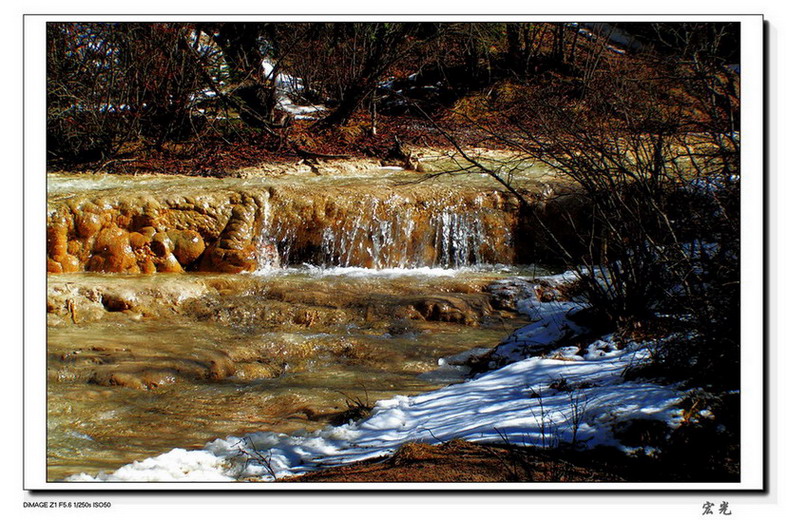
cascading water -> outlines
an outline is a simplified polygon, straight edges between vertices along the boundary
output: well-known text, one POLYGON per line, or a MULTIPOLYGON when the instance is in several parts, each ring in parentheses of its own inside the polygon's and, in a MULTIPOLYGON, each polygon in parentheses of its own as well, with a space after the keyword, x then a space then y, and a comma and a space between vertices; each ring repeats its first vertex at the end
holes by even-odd
POLYGON ((494 305, 484 288, 492 281, 511 275, 514 256, 511 232, 517 219, 517 203, 495 186, 472 179, 435 179, 432 183, 398 184, 422 177, 401 172, 371 171, 365 174, 329 177, 310 174, 248 179, 182 179, 170 176, 114 177, 51 175, 48 211, 48 264, 49 276, 47 346, 48 477, 57 480, 80 471, 94 473, 178 447, 198 447, 214 438, 265 430, 280 432, 319 428, 335 420, 345 420, 346 396, 367 396, 370 403, 396 394, 422 392, 462 378, 462 372, 436 372, 437 360, 474 349, 492 347, 517 319, 494 305))
POLYGON ((299 208, 288 205, 276 205, 276 197, 265 199, 257 242, 265 251, 274 243, 282 266, 305 263, 326 267, 407 268, 433 267, 458 268, 481 264, 510 264, 514 260, 511 230, 514 214, 499 207, 493 197, 447 189, 424 196, 391 194, 386 197, 365 193, 342 193, 322 207, 314 206, 320 202, 312 200, 308 206, 299 208))
POLYGON ((306 264, 328 266, 374 268, 465 267, 482 264, 514 264, 513 234, 518 214, 516 202, 507 193, 492 186, 465 181, 395 184, 383 174, 361 178, 305 179, 296 177, 290 182, 275 178, 176 182, 171 179, 144 180, 134 186, 126 181, 112 179, 94 183, 95 192, 63 193, 55 182, 49 204, 48 247, 50 272, 94 271, 136 273, 197 271, 230 272, 252 271, 262 268, 306 264))

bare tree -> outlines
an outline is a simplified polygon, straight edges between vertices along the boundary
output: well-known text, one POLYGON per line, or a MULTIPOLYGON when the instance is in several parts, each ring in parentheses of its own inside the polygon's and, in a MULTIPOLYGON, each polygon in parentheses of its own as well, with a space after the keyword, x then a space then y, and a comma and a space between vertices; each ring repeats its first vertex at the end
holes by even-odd
POLYGON ((159 147, 168 140, 181 138, 194 130, 191 107, 194 93, 204 86, 198 72, 199 67, 187 50, 187 37, 191 30, 189 26, 180 24, 103 23, 50 23, 47 27, 47 133, 50 158, 67 158, 84 161, 105 160, 116 155, 131 142, 143 138, 149 139, 152 146, 159 147))
POLYGON ((271 23, 239 22, 224 22, 220 23, 204 23, 197 26, 200 31, 212 38, 220 49, 227 71, 225 75, 220 76, 221 86, 214 89, 223 93, 222 101, 228 103, 239 112, 239 117, 248 125, 258 128, 268 128, 272 120, 276 99, 276 77, 279 70, 274 67, 271 73, 266 70, 265 63, 272 65, 271 56, 276 44, 276 25, 271 23))
POLYGON ((417 32, 419 24, 409 23, 364 23, 362 24, 353 24, 354 44, 363 48, 364 52, 357 55, 358 63, 354 69, 355 73, 348 82, 338 106, 319 123, 321 127, 339 126, 347 122, 351 115, 358 109, 365 98, 378 87, 380 80, 394 65, 407 57, 415 46, 422 44, 420 39, 410 38, 417 32))
MULTIPOLYGON (((593 72, 583 75, 579 89, 563 81, 541 81, 536 88, 523 89, 505 98, 486 97, 486 111, 454 113, 465 133, 517 152, 519 156, 548 167, 556 175, 563 195, 540 203, 510 181, 511 163, 493 163, 468 156, 456 134, 439 127, 464 157, 469 170, 491 175, 522 200, 522 231, 540 236, 539 244, 553 250, 553 258, 576 270, 582 279, 584 294, 608 323, 630 329, 663 315, 675 316, 680 328, 694 331, 715 349, 681 346, 662 350, 673 366, 681 364, 707 376, 717 366, 732 385, 739 356, 739 136, 736 131, 739 109, 739 77, 718 55, 724 32, 723 27, 692 27, 670 28, 691 36, 689 41, 702 43, 693 50, 654 48, 624 55, 608 48, 606 38, 586 39, 580 50, 593 72), (701 39, 694 32, 710 31, 701 39)), ((554 28, 555 45, 566 36, 554 28)))

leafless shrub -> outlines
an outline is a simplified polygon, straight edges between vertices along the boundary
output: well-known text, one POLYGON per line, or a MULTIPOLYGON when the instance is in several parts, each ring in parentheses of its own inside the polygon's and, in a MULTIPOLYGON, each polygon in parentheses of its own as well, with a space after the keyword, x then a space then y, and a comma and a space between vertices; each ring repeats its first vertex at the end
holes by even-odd
POLYGON ((47 28, 47 149, 50 160, 82 161, 105 161, 128 149, 129 144, 144 138, 149 146, 160 147, 166 140, 177 140, 198 130, 199 119, 193 110, 194 94, 204 88, 198 65, 188 49, 191 27, 187 24, 159 23, 48 23, 47 28))
MULTIPOLYGON (((455 111, 455 119, 487 141, 519 153, 519 157, 547 167, 565 185, 563 198, 540 202, 510 180, 511 164, 484 162, 471 156, 453 132, 429 119, 464 159, 466 171, 489 175, 517 197, 522 209, 522 238, 550 251, 552 260, 575 270, 580 277, 583 296, 610 323, 627 332, 639 330, 656 317, 671 316, 673 329, 704 338, 702 342, 671 343, 663 351, 664 366, 687 360, 691 369, 706 375, 716 372, 734 377, 739 356, 739 275, 740 222, 739 205, 739 77, 725 63, 721 45, 734 45, 734 31, 723 24, 673 24, 662 37, 676 46, 648 47, 622 57, 607 50, 603 39, 592 42, 597 51, 592 71, 576 83, 577 89, 567 88, 565 81, 545 81, 536 89, 514 91, 497 99, 490 95, 483 110, 455 111), (722 346, 720 355, 708 348, 713 342, 722 346), (690 356, 690 343, 703 354, 690 356)), ((653 27, 656 35, 667 28, 653 27)))
POLYGON ((246 437, 237 443, 238 455, 242 457, 244 462, 244 471, 249 465, 256 464, 262 467, 273 480, 277 479, 276 473, 273 463, 273 458, 271 449, 266 451, 257 449, 251 437, 246 437))

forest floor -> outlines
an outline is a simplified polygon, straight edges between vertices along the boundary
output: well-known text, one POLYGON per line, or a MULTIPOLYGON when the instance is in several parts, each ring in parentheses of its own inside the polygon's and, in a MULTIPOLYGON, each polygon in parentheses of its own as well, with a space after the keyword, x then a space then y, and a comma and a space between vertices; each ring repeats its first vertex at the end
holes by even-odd
POLYGON ((730 466, 723 470, 709 473, 707 464, 677 465, 662 465, 646 457, 631 457, 614 448, 602 447, 582 451, 565 448, 544 450, 538 448, 507 445, 474 443, 461 440, 453 440, 439 445, 413 443, 404 445, 392 456, 307 473, 278 480, 282 482, 335 482, 358 483, 362 482, 461 483, 502 483, 519 482, 523 483, 544 482, 560 483, 627 482, 641 483, 656 482, 693 482, 705 480, 735 482, 740 475, 730 466))

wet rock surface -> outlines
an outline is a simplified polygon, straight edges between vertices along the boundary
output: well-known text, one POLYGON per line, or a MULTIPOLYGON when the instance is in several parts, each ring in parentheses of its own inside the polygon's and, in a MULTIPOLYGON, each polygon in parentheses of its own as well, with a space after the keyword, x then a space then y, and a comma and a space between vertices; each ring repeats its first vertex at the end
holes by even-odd
POLYGON ((133 178, 81 175, 51 175, 47 220, 47 345, 48 477, 55 480, 83 470, 93 473, 178 447, 198 447, 215 438, 266 429, 283 433, 318 428, 346 414, 348 401, 376 401, 396 394, 424 392, 463 378, 462 367, 438 364, 438 360, 477 348, 490 348, 516 324, 510 311, 498 307, 485 288, 500 276, 495 270, 441 273, 441 269, 514 262, 515 250, 510 233, 518 212, 516 202, 489 183, 451 179, 435 184, 401 184, 401 177, 373 171, 362 178, 331 178, 330 168, 320 168, 320 175, 308 177, 200 179, 150 175, 133 178), (395 270, 423 267, 437 268, 403 275, 395 270), (312 266, 345 266, 343 274, 312 266), (394 274, 376 272, 389 267, 394 274))
POLYGON ((50 380, 82 381, 101 386, 122 386, 138 389, 150 389, 184 380, 218 381, 230 378, 245 380, 280 376, 285 366, 302 368, 310 360, 325 355, 355 362, 385 363, 364 341, 364 336, 373 338, 414 337, 435 328, 456 325, 475 327, 494 325, 510 315, 493 310, 484 280, 437 280, 423 286, 408 285, 405 280, 390 284, 361 279, 265 278, 240 275, 229 278, 219 275, 149 277, 94 275, 66 275, 50 280, 47 302, 49 333, 50 380), (286 335, 307 333, 317 339, 291 343, 286 335), (267 333, 282 339, 281 345, 256 340, 267 333), (358 337, 352 337, 351 329, 358 328, 358 337), (75 349, 75 337, 81 342, 75 349))
POLYGON ((241 180, 183 179, 152 175, 137 184, 131 178, 102 181, 83 176, 52 176, 53 190, 49 197, 47 227, 48 271, 55 274, 80 271, 133 273, 200 271, 233 273, 253 271, 258 268, 303 263, 374 268, 432 266, 457 267, 482 263, 512 263, 515 253, 511 231, 517 218, 517 202, 494 185, 461 182, 397 185, 387 178, 356 183, 350 178, 321 185, 278 182, 274 179, 241 180), (90 190, 75 191, 69 183, 88 186, 90 190), (101 182, 111 183, 101 190, 101 182))
POLYGON ((54 480, 82 470, 94 472, 177 447, 198 447, 217 437, 267 429, 284 432, 322 427, 346 411, 347 396, 371 402, 397 394, 427 391, 463 377, 458 367, 432 380, 424 375, 439 368, 438 359, 482 346, 491 346, 505 334, 504 315, 491 308, 485 288, 497 275, 478 273, 449 277, 380 279, 372 276, 328 276, 321 272, 281 270, 278 275, 196 273, 147 275, 86 273, 60 274, 49 278, 47 303, 48 341, 47 353, 48 417, 51 424, 49 474, 54 480))

